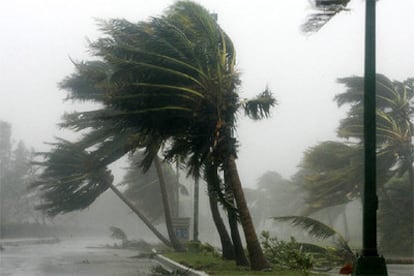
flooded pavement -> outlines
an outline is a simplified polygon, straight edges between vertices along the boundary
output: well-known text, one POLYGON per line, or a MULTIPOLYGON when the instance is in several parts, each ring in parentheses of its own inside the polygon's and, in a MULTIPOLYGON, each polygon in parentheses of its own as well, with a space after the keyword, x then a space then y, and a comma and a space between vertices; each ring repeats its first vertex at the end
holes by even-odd
MULTIPOLYGON (((59 241, 55 239, 28 239, 0 240, 3 249, 0 252, 0 276, 66 276, 70 275, 75 276, 142 276, 153 275, 152 271, 153 267, 158 266, 158 262, 147 257, 138 257, 142 252, 136 250, 124 249, 113 249, 102 247, 107 244, 113 244, 113 240, 91 239, 81 239, 76 238, 59 241)), ((414 276, 414 265, 389 265, 387 267, 389 276, 414 276)), ((325 274, 326 275, 338 275, 339 268, 325 274)))
POLYGON ((0 276, 26 276, 69 275, 78 276, 87 275, 92 276, 97 275, 110 276, 114 275, 119 276, 132 276, 151 275, 151 271, 154 266, 158 265, 157 261, 144 257, 138 257, 142 252, 136 250, 122 249, 112 249, 101 247, 106 244, 111 244, 110 240, 69 239, 52 243, 49 241, 39 243, 35 240, 0 240, 3 248, 0 252, 0 276))

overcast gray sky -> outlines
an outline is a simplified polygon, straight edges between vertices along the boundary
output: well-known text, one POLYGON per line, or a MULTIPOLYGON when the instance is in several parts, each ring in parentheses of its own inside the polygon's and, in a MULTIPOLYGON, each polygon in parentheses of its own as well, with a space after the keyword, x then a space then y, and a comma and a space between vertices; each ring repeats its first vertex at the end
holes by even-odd
MULTIPOLYGON (((332 99, 335 94, 343 91, 343 87, 335 83, 337 78, 354 75, 362 75, 363 69, 364 0, 352 0, 350 11, 341 13, 319 32, 311 36, 300 34, 299 27, 311 10, 308 0, 258 0, 254 1, 232 0, 202 0, 196 1, 217 14, 219 23, 232 39, 236 47, 238 56, 238 68, 242 73, 241 97, 250 97, 260 92, 268 85, 279 101, 270 119, 260 122, 251 122, 241 117, 238 134, 241 144, 238 164, 244 186, 253 186, 259 176, 268 170, 276 170, 287 178, 294 173, 305 149, 323 140, 334 139, 338 120, 344 116, 345 110, 337 108, 332 99)), ((88 59, 86 38, 93 40, 100 36, 94 18, 124 18, 136 22, 158 15, 174 1, 166 0, 5 0, 1 2, 0 17, 0 119, 12 123, 14 140, 21 140, 38 150, 46 150, 45 141, 53 141, 53 136, 68 136, 55 126, 65 111, 73 111, 78 108, 69 102, 62 102, 66 94, 55 85, 74 70, 69 58, 80 60, 88 59)), ((414 76, 414 0, 380 0, 377 5, 377 72, 385 74, 392 79, 401 80, 414 76)))

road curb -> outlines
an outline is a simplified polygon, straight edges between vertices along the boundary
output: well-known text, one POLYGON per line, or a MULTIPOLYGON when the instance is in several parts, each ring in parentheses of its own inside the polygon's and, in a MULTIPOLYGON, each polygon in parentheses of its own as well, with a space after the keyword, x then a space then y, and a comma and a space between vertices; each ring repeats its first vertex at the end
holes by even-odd
POLYGON ((154 254, 153 258, 168 271, 173 273, 174 272, 178 272, 183 275, 194 276, 208 276, 208 274, 202 271, 195 270, 191 268, 185 266, 166 257, 157 253, 155 250, 151 250, 154 254))

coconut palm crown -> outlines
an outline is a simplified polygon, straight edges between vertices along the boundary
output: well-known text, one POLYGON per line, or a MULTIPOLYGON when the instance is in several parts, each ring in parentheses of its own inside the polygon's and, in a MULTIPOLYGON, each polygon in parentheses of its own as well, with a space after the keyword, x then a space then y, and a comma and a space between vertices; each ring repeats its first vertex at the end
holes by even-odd
POLYGON ((245 109, 248 117, 259 119, 269 116, 270 108, 277 103, 268 89, 254 99, 241 101, 237 92, 240 82, 239 74, 235 67, 236 57, 234 45, 228 36, 220 27, 213 16, 204 8, 190 1, 179 1, 170 7, 163 16, 153 18, 146 22, 132 23, 122 19, 116 19, 99 22, 104 36, 90 44, 90 53, 97 58, 93 61, 75 62, 76 71, 61 82, 60 87, 68 92, 68 99, 95 102, 99 104, 97 110, 77 112, 64 115, 63 127, 83 132, 83 136, 75 143, 80 149, 89 150, 97 164, 106 165, 137 149, 145 149, 142 164, 147 170, 160 149, 168 160, 184 160, 190 174, 199 177, 205 165, 213 163, 220 168, 232 172, 232 184, 243 228, 250 234, 245 233, 251 260, 251 267, 258 270, 269 266, 262 258, 256 258, 261 251, 242 191, 235 161, 237 157, 237 141, 233 134, 235 129, 239 110, 245 109), (112 145, 118 145, 113 151, 112 145))

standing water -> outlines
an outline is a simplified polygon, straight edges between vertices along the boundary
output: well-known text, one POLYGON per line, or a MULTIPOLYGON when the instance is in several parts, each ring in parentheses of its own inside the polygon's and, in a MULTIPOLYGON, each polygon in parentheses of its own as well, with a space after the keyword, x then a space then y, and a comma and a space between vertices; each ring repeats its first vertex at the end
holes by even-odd
POLYGON ((68 275, 79 276, 86 275, 90 276, 99 275, 107 276, 112 275, 122 276, 151 275, 151 269, 158 264, 149 258, 139 256, 142 252, 137 250, 125 249, 114 249, 103 246, 112 242, 108 240, 69 238, 61 241, 55 240, 1 240, 2 248, 0 252, 0 276, 24 276, 31 275, 35 276, 58 275, 68 275))

